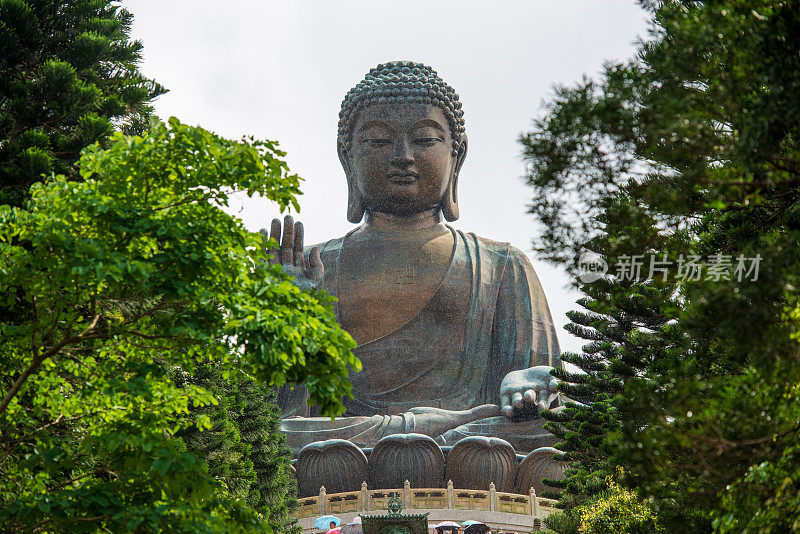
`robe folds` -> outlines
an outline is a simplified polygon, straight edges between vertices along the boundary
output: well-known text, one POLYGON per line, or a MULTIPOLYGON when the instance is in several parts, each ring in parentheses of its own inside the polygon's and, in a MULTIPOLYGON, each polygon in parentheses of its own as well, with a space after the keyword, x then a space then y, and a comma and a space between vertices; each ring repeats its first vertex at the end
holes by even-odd
MULTIPOLYGON (((383 436, 395 433, 426 432, 416 424, 411 408, 430 407, 456 411, 488 404, 498 404, 501 381, 509 372, 539 365, 561 366, 558 344, 552 319, 542 287, 527 257, 514 247, 447 227, 454 235, 452 258, 436 291, 413 318, 395 330, 358 346, 353 353, 362 361, 363 371, 350 374, 353 397, 344 400, 346 415, 333 421, 327 418, 310 417, 304 388, 282 388, 277 398, 284 415, 283 427, 290 447, 296 450, 304 444, 331 438, 348 439, 361 446, 370 446, 383 436)), ((346 236, 318 245, 325 270, 323 286, 333 296, 338 296, 339 260, 346 236)), ((503 416, 482 420, 481 435, 492 435, 490 428, 509 427, 503 416)), ((471 435, 469 429, 459 428, 458 436, 471 435)), ((449 440, 440 436, 441 443, 449 440)))

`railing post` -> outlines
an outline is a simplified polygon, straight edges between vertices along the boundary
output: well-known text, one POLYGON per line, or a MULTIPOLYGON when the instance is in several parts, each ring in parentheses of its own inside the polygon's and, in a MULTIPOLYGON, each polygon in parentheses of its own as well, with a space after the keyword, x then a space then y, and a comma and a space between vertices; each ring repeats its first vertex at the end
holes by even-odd
POLYGON ((490 482, 489 489, 489 511, 496 511, 498 507, 497 499, 498 499, 494 482, 490 482))
POLYGON ((360 505, 360 511, 369 511, 368 502, 368 489, 366 481, 363 481, 361 486, 360 505))
POLYGON ((408 509, 408 508, 412 508, 411 503, 411 495, 410 482, 407 478, 404 483, 403 490, 403 499, 404 507, 408 509))
POLYGON ((529 496, 530 502, 531 511, 531 515, 538 518, 539 513, 538 506, 538 502, 535 490, 533 487, 531 487, 529 496))
POLYGON ((452 480, 449 480, 447 484, 447 503, 448 509, 454 509, 454 504, 455 498, 453 484, 452 480))
POLYGON ((327 498, 325 486, 321 486, 318 498, 319 515, 326 515, 328 506, 327 505, 327 498))

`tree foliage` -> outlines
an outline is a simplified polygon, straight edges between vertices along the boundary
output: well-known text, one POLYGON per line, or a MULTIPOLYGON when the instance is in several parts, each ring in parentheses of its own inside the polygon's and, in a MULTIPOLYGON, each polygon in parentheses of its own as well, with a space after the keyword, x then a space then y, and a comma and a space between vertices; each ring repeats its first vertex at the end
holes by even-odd
MULTIPOLYGON (((336 323, 327 295, 300 292, 279 266, 268 264, 263 240, 223 211, 233 190, 266 197, 282 207, 296 206, 299 179, 289 172, 276 145, 268 141, 230 141, 171 119, 168 124, 154 123, 146 136, 111 135, 108 150, 96 143, 85 150, 79 163, 81 183, 58 174, 32 187, 28 208, 0 206, 0 291, 20 313, 0 324, 0 523, 18 530, 229 532, 267 527, 249 505, 243 488, 223 487, 211 469, 176 437, 190 425, 215 430, 214 410, 191 418, 191 410, 218 402, 217 397, 201 384, 174 380, 176 368, 192 376, 197 365, 214 364, 226 379, 239 371, 269 386, 303 382, 324 415, 341 413, 343 396, 349 394, 348 367, 361 368, 351 351, 355 343, 336 323)), ((241 440, 227 451, 241 455, 254 442, 238 430, 241 440)), ((245 409, 244 402, 220 407, 230 413, 245 409)), ((216 431, 230 434, 224 425, 216 431)))
POLYGON ((297 495, 297 482, 291 471, 292 452, 285 444, 285 437, 281 428, 281 413, 277 404, 275 389, 262 387, 248 377, 242 375, 237 385, 235 396, 240 407, 234 418, 243 440, 248 446, 248 459, 253 464, 255 479, 250 486, 247 500, 250 506, 265 517, 274 530, 288 534, 300 532, 300 528, 296 521, 295 512, 298 506, 297 495))
POLYGON ((152 99, 165 92, 161 86, 143 76, 138 70, 142 44, 128 39, 133 16, 110 0, 82 0, 60 1, 3 0, 0 4, 0 162, 0 203, 21 206, 26 202, 30 185, 40 180, 42 174, 55 173, 77 178, 76 162, 81 149, 98 141, 104 143, 115 129, 128 133, 141 133, 148 125, 152 99))
MULTIPOLYGON (((607 65, 601 78, 558 89, 543 118, 522 139, 533 190, 532 211, 548 228, 536 245, 544 257, 578 272, 576 259, 587 248, 604 256, 612 270, 606 280, 584 285, 587 305, 602 317, 574 313, 572 329, 592 341, 574 361, 587 370, 587 378, 565 377, 586 394, 588 406, 576 406, 556 423, 576 434, 562 433, 567 443, 577 444, 570 455, 611 459, 593 464, 599 480, 616 464, 625 466, 625 484, 654 499, 654 507, 664 528, 697 532, 770 532, 796 530, 797 460, 795 445, 800 437, 798 310, 800 168, 800 6, 796 1, 755 1, 725 0, 717 2, 672 1, 643 3, 653 17, 649 36, 640 43, 637 58, 624 63, 607 65), (596 390, 607 393, 616 415, 599 426, 582 426, 581 417, 589 417, 599 398, 590 388, 598 372, 611 374, 596 390), (613 270, 622 257, 643 254, 646 263, 642 273, 626 278, 613 270), (635 325, 630 330, 608 328, 630 315, 633 306, 659 322, 635 325), (738 258, 760 258, 758 276, 736 276, 738 258), (671 264, 665 280, 646 271, 651 257, 671 264), (687 276, 682 261, 693 254, 701 258, 702 276, 687 276)), ((565 506, 579 505, 583 487, 566 483, 565 506)))
POLYGON ((288 533, 300 532, 295 513, 298 505, 296 480, 291 472, 291 451, 285 444, 285 437, 281 430, 281 415, 273 388, 260 385, 247 375, 237 370, 226 379, 219 365, 197 365, 191 375, 182 369, 176 369, 176 382, 196 384, 212 392, 219 402, 190 408, 192 419, 207 417, 211 428, 199 428, 195 426, 185 426, 176 434, 186 445, 188 451, 205 462, 211 475, 231 494, 257 512, 275 532, 288 533))
POLYGON ((629 534, 647 534, 664 532, 658 525, 656 515, 649 504, 640 500, 634 491, 623 488, 611 477, 607 477, 607 490, 579 509, 580 525, 578 532, 582 534, 604 534, 608 533, 629 534))
POLYGON ((193 420, 201 419, 209 422, 205 427, 187 426, 179 430, 176 434, 186 445, 188 451, 206 463, 210 476, 221 483, 227 492, 239 500, 245 500, 249 494, 249 490, 255 479, 255 472, 248 456, 249 449, 234 421, 235 414, 241 411, 241 407, 235 401, 232 390, 235 384, 231 379, 225 380, 219 365, 195 365, 194 372, 190 375, 181 369, 175 370, 181 375, 174 377, 179 385, 193 384, 212 393, 217 400, 215 404, 202 405, 190 408, 190 415, 193 420))
MULTIPOLYGON (((639 380, 645 371, 662 364, 666 356, 663 343, 680 343, 670 325, 674 308, 674 284, 662 278, 643 283, 637 280, 613 280, 601 277, 587 279, 580 288, 586 296, 578 302, 584 310, 568 312, 571 322, 565 328, 573 334, 587 341, 581 353, 562 354, 562 360, 579 367, 580 373, 557 368, 553 373, 564 382, 560 389, 570 400, 561 412, 545 412, 548 430, 561 439, 559 449, 565 452, 564 459, 571 462, 571 469, 566 480, 552 483, 557 487, 568 488, 562 496, 562 506, 573 508, 607 488, 608 477, 614 473, 614 464, 608 460, 613 451, 604 437, 621 429, 623 417, 628 420, 637 414, 622 414, 613 400, 631 382, 639 380)), ((632 198, 613 195, 598 217, 602 232, 587 244, 606 261, 613 264, 627 256, 642 255, 652 243, 655 232, 653 222, 632 198)))

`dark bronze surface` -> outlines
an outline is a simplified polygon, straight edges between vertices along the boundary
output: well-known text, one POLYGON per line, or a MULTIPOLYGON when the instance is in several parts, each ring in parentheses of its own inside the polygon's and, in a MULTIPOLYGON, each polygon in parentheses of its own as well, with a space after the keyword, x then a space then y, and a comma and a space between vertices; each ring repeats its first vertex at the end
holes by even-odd
POLYGON ((515 450, 507 441, 497 438, 490 438, 482 436, 476 436, 463 439, 456 444, 448 454, 445 479, 452 481, 455 488, 465 489, 488 490, 491 483, 495 484, 496 491, 503 492, 513 492, 517 470, 517 458, 515 450))
POLYGON ((444 487, 445 458, 441 449, 430 437, 418 434, 389 435, 379 441, 370 455, 368 466, 368 486, 375 488, 401 488, 407 479, 414 488, 435 488, 444 487))
POLYGON ((518 468, 515 492, 521 494, 527 494, 532 487, 540 497, 543 491, 559 492, 559 489, 548 486, 543 483, 542 478, 556 481, 565 479, 564 474, 569 465, 565 462, 552 459, 559 451, 549 446, 534 450, 523 459, 518 468))
POLYGON ((507 416, 558 406, 557 384, 548 374, 550 368, 560 365, 558 343, 543 289, 528 259, 517 248, 457 230, 443 223, 458 218, 457 183, 468 148, 459 96, 428 67, 408 62, 395 62, 374 68, 346 97, 340 114, 338 151, 348 184, 347 220, 364 223, 346 235, 309 248, 303 247, 303 227, 288 216, 283 225, 273 220, 271 234, 281 244, 274 254, 302 287, 320 286, 339 298, 335 308, 338 320, 359 344, 355 352, 363 364, 363 372, 350 374, 354 398, 345 400, 347 415, 336 420, 310 417, 303 388, 283 389, 279 395, 289 445, 296 451, 310 442, 334 438, 347 439, 362 447, 374 446, 380 439, 391 434, 422 433, 450 445, 456 437, 480 435, 508 438, 514 445, 528 447, 541 442, 541 425, 515 424, 507 416))
POLYGON ((367 458, 360 448, 348 441, 339 439, 333 439, 313 443, 303 448, 299 453, 296 465, 296 474, 298 481, 300 498, 307 497, 319 494, 320 487, 324 485, 328 494, 355 491, 360 489, 362 482, 367 481, 367 458))

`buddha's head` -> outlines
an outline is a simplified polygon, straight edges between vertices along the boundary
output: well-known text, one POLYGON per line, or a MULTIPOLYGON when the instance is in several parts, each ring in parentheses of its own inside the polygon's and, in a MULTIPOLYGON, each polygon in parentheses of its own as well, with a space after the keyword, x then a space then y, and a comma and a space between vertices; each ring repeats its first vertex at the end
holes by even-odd
POLYGON ((429 67, 418 63, 399 61, 379 65, 371 70, 362 81, 346 94, 339 116, 338 153, 348 181, 348 221, 358 224, 366 210, 402 216, 410 216, 439 208, 448 222, 458 218, 457 178, 466 155, 467 145, 463 116, 457 94, 429 67))

